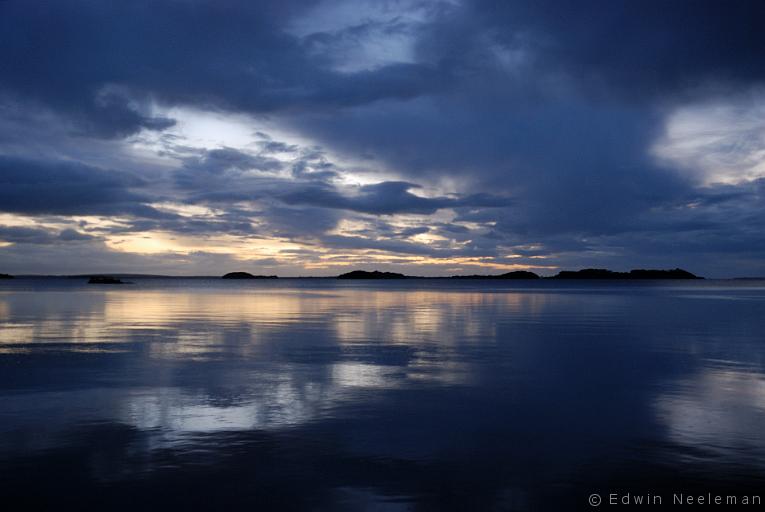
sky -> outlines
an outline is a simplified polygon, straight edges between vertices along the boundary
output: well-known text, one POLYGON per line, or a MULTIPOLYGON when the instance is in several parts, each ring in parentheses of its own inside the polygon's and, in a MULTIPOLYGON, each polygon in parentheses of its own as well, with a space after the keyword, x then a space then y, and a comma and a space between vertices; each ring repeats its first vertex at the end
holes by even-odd
POLYGON ((15 274, 128 273, 215 275, 237 270, 286 276, 334 275, 354 269, 389 270, 415 275, 488 274, 527 269, 545 275, 577 268, 683 268, 708 277, 765 276, 765 30, 765 3, 758 1, 657 0, 497 1, 475 0, 159 1, 0 0, 0 272, 15 274))

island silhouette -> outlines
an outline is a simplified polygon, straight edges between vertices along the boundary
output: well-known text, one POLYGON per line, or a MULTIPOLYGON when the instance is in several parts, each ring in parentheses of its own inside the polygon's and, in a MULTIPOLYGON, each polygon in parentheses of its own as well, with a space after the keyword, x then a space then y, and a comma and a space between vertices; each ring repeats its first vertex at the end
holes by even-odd
POLYGON ((222 276, 222 279, 276 279, 279 277, 275 275, 265 276, 267 275, 254 275, 247 272, 239 271, 228 273, 222 276))
POLYGON ((678 268, 666 270, 640 269, 634 269, 628 272, 617 272, 605 269, 597 269, 589 268, 576 271, 562 271, 551 278, 556 279, 628 279, 632 280, 649 279, 704 279, 685 270, 678 268))
POLYGON ((350 272, 342 274, 337 277, 339 279, 407 279, 412 277, 399 273, 375 271, 354 270, 350 272))
MULTIPOLYGON (((329 278, 349 280, 428 279, 481 280, 634 280, 693 280, 705 279, 681 268, 667 269, 635 269, 625 272, 599 268, 587 268, 578 270, 563 270, 552 276, 542 276, 530 271, 513 271, 500 274, 491 274, 483 275, 477 274, 428 277, 418 276, 411 276, 394 272, 374 270, 355 270, 329 278)), ((57 276, 38 276, 28 275, 18 276, 23 278, 36 277, 53 277, 88 278, 88 284, 131 284, 115 276, 87 274, 83 275, 57 276)), ((220 279, 235 280, 247 280, 278 279, 278 275, 256 275, 241 270, 224 274, 220 279)), ((175 276, 166 276, 142 274, 119 274, 120 277, 171 278, 175 276)), ((0 279, 15 279, 13 275, 0 273, 0 279)), ((315 277, 310 279, 327 279, 328 277, 319 278, 315 277)), ((214 276, 196 276, 200 277, 211 278, 214 276)))
MULTIPOLYGON (((542 277, 532 271, 514 271, 497 275, 475 275, 442 277, 437 279, 526 280, 549 279, 565 279, 628 280, 685 279, 704 279, 685 270, 678 268, 666 270, 646 269, 634 269, 628 272, 621 272, 604 269, 597 269, 589 268, 576 271, 564 270, 553 276, 547 277, 542 277)), ((390 272, 355 270, 336 277, 340 279, 411 279, 419 277, 390 272)))

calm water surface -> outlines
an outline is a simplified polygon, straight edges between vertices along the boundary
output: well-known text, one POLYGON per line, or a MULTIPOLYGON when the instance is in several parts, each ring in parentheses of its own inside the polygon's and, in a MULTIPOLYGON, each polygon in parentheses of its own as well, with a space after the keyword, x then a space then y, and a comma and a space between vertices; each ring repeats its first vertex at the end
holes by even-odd
POLYGON ((19 279, 0 283, 0 489, 4 503, 23 509, 240 510, 587 510, 590 493, 630 492, 635 494, 685 492, 765 496, 765 281, 730 281, 643 283, 517 283, 436 281, 340 282, 333 280, 281 280, 274 282, 229 282, 200 279, 138 279, 127 287, 89 286, 73 279, 19 279))

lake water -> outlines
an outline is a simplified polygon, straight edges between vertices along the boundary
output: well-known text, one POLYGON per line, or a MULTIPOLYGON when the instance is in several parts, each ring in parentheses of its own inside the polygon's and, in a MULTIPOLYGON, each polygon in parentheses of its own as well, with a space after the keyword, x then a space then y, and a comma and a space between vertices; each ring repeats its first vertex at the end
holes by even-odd
POLYGON ((18 279, 0 282, 0 493, 6 510, 60 509, 329 510, 588 510, 590 494, 659 495, 666 505, 674 493, 746 496, 765 495, 765 281, 665 282, 661 283, 441 281, 347 282, 325 279, 232 282, 209 279, 138 279, 126 286, 87 285, 77 279, 18 279))

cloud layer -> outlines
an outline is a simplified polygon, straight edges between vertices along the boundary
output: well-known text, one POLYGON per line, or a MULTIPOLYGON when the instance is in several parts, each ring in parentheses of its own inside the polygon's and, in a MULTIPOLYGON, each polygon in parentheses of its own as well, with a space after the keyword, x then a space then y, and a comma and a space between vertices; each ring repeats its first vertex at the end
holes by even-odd
POLYGON ((10 0, 0 4, 0 267, 11 272, 131 270, 189 274, 243 268, 290 274, 337 274, 340 267, 355 266, 431 274, 530 268, 547 273, 561 267, 606 266, 621 269, 637 266, 680 267, 712 276, 765 274, 765 128, 756 115, 765 108, 762 18, 765 8, 756 1, 588 2, 393 1, 219 2, 196 1, 107 3, 10 0))

